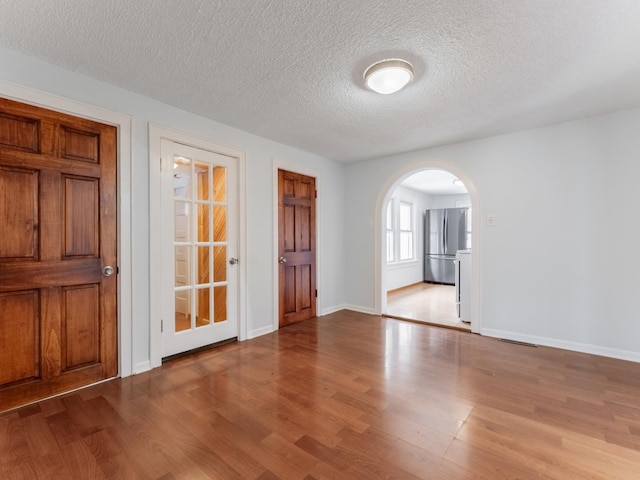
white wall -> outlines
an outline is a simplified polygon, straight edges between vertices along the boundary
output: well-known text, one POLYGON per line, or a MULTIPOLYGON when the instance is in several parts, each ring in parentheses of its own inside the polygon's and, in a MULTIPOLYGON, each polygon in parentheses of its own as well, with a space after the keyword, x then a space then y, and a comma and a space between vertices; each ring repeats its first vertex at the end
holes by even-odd
POLYGON ((133 316, 133 369, 149 361, 149 222, 157 220, 149 218, 149 181, 148 122, 201 136, 246 152, 247 167, 247 199, 248 273, 247 312, 248 332, 263 332, 273 324, 274 299, 272 295, 273 270, 276 266, 273 257, 273 190, 272 173, 274 160, 318 171, 321 177, 322 201, 319 219, 321 256, 322 263, 318 285, 323 303, 317 307, 319 312, 331 310, 344 303, 344 257, 344 166, 333 161, 255 136, 239 130, 189 113, 142 96, 57 67, 6 49, 0 49, 0 79, 131 116, 133 120, 132 159, 132 196, 133 316))
POLYGON ((449 208, 456 208, 462 206, 470 206, 471 204, 470 196, 467 194, 457 194, 455 195, 430 195, 430 208, 434 209, 449 208))
POLYGON ((384 265, 386 269, 385 282, 385 290, 390 290, 417 283, 423 281, 424 276, 423 272, 424 258, 424 211, 430 207, 431 197, 424 193, 402 186, 398 186, 392 194, 392 198, 405 202, 413 204, 414 220, 416 238, 415 251, 416 255, 415 260, 407 262, 401 262, 384 265))
POLYGON ((481 331, 485 334, 627 358, 640 361, 640 320, 633 300, 640 289, 639 264, 634 249, 640 242, 640 230, 637 185, 640 174, 640 108, 548 127, 347 165, 346 219, 347 275, 347 302, 365 311, 374 310, 374 223, 376 202, 386 181, 407 167, 430 159, 451 163, 468 175, 478 192, 480 207, 482 245, 480 275, 481 331), (488 214, 495 215, 496 226, 485 225, 488 214), (365 175, 368 182, 357 181, 365 175))

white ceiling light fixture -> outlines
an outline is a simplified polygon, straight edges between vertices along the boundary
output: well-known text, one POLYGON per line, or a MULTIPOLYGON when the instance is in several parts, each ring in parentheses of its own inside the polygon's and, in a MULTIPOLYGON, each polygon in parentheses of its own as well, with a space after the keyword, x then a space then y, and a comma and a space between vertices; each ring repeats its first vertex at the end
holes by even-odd
POLYGON ((397 92, 407 85, 414 77, 414 73, 413 66, 407 61, 400 59, 387 59, 375 63, 366 69, 364 73, 364 81, 368 88, 378 93, 385 94, 389 94, 397 92))

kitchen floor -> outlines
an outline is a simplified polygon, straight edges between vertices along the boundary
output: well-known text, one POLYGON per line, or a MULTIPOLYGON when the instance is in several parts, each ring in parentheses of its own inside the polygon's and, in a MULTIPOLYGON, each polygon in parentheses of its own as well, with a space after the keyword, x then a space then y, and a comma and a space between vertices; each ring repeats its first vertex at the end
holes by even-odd
POLYGON ((387 316, 418 321, 434 325, 470 331, 470 324, 462 322, 457 318, 455 300, 455 286, 420 283, 387 292, 387 316))

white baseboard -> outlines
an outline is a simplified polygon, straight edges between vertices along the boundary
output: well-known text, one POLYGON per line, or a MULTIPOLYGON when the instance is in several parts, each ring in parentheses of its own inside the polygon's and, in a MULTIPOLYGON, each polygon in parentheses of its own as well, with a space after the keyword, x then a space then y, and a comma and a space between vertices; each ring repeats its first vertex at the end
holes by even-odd
POLYGON ((133 374, 138 374, 151 370, 151 365, 149 360, 141 362, 140 362, 134 365, 133 374))
POLYGON ((334 306, 322 309, 322 311, 317 315, 319 316, 323 316, 331 314, 345 309, 347 305, 343 304, 339 304, 339 305, 334 306))
POLYGON ((481 329, 480 333, 485 336, 517 341, 578 352, 631 361, 640 363, 640 353, 636 352, 616 349, 589 344, 560 340, 552 338, 521 334, 513 332, 490 329, 481 329))
POLYGON ((274 331, 272 326, 268 324, 268 326, 263 327, 249 331, 247 335, 247 339, 250 339, 258 337, 267 334, 271 333, 274 331))
POLYGON ((343 306, 342 304, 343 309, 349 310, 357 312, 362 313, 373 315, 376 315, 375 309, 373 308, 366 307, 348 304, 344 304, 343 306))

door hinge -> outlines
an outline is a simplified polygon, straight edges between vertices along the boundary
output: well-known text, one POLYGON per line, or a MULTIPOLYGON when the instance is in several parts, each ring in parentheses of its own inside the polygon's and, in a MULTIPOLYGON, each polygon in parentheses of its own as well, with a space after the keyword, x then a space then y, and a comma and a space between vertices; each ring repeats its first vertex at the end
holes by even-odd
POLYGON ((163 319, 161 319, 161 333, 163 333, 163 319))
POLYGON ((315 296, 317 299, 318 295, 318 291, 319 290, 315 289, 315 296))
POLYGON ((317 190, 315 190, 315 197, 317 200, 317 190))

